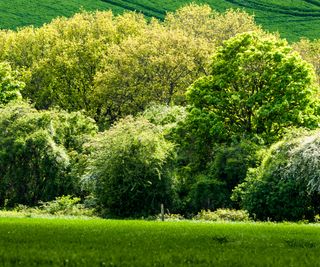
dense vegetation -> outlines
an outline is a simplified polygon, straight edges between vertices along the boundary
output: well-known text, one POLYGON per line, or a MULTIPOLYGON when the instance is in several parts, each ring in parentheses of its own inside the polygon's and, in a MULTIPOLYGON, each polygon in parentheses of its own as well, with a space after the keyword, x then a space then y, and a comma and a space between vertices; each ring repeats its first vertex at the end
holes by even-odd
POLYGON ((291 46, 277 35, 264 32, 249 14, 235 9, 219 13, 208 6, 191 4, 169 14, 161 21, 156 19, 148 20, 141 14, 131 13, 115 16, 110 12, 80 13, 69 19, 60 18, 40 28, 29 27, 18 31, 0 31, 0 147, 0 204, 2 208, 13 208, 21 204, 33 207, 66 195, 78 197, 103 217, 136 217, 156 215, 163 203, 168 213, 179 213, 190 218, 203 209, 234 208, 247 209, 252 217, 263 220, 314 220, 319 213, 319 170, 317 154, 319 146, 317 130, 320 122, 319 89, 319 41, 302 40, 291 46))
POLYGON ((317 266, 320 244, 320 231, 319 226, 290 224, 253 223, 243 224, 227 223, 159 222, 98 220, 82 220, 18 218, 0 218, 0 266, 147 266, 268 266, 317 266))
POLYGON ((293 0, 289 1, 283 0, 278 1, 262 0, 252 0, 248 1, 232 0, 210 0, 206 1, 198 0, 193 1, 189 0, 181 0, 171 1, 167 0, 159 1, 133 0, 74 0, 62 1, 44 0, 40 1, 32 0, 25 2, 18 0, 4 0, 0 2, 0 13, 1 17, 0 28, 10 29, 30 25, 40 26, 59 16, 65 16, 70 17, 81 9, 89 11, 100 10, 111 10, 118 14, 128 10, 140 12, 148 17, 154 17, 159 19, 163 19, 168 11, 171 12, 189 3, 193 2, 198 4, 202 3, 206 3, 216 10, 223 12, 230 8, 238 8, 243 9, 256 17, 257 23, 261 24, 266 29, 270 31, 279 31, 282 37, 287 38, 292 41, 297 41, 301 37, 306 37, 312 39, 319 38, 320 12, 320 1, 316 0, 309 1, 305 0, 293 0))

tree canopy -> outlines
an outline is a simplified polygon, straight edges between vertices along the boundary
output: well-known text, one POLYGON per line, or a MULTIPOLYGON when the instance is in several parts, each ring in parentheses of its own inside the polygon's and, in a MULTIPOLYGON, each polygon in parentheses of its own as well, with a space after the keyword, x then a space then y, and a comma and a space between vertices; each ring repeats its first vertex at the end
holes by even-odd
POLYGON ((214 54, 210 68, 210 75, 199 79, 188 89, 188 100, 191 107, 191 116, 207 118, 207 122, 210 127, 210 134, 226 140, 236 135, 240 138, 258 136, 268 143, 279 138, 287 127, 296 126, 303 126, 313 128, 318 126, 318 89, 315 85, 315 73, 311 66, 289 47, 286 42, 272 36, 253 33, 244 33, 230 39, 214 54))

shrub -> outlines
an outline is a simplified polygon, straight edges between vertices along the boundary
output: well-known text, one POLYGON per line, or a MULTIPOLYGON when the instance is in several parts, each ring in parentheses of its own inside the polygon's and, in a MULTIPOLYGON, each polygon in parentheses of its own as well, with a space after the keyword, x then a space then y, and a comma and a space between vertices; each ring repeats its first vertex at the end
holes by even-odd
POLYGON ((244 221, 248 221, 250 220, 248 212, 244 210, 226 209, 217 209, 217 210, 213 212, 209 210, 201 210, 197 215, 192 218, 195 220, 218 221, 238 221, 236 222, 244 221))
POLYGON ((87 209, 84 204, 80 204, 81 199, 77 197, 73 197, 69 195, 67 196, 56 197, 56 199, 52 201, 44 202, 40 201, 39 204, 40 204, 39 208, 41 211, 41 213, 47 213, 55 215, 62 215, 89 216, 93 215, 93 209, 87 209))
POLYGON ((314 219, 315 214, 319 213, 320 205, 319 197, 320 189, 320 156, 319 152, 320 146, 320 132, 316 131, 303 136, 292 139, 286 139, 272 146, 266 155, 261 165, 255 169, 251 169, 246 178, 244 183, 240 184, 234 191, 233 198, 240 198, 241 206, 259 219, 265 220, 269 218, 277 221, 288 220, 314 219))
MULTIPOLYGON (((167 221, 178 221, 185 220, 185 217, 183 215, 179 214, 177 214, 165 213, 164 216, 164 220, 167 221)), ((161 221, 161 214, 159 214, 155 216, 155 219, 159 221, 160 219, 161 221)))
POLYGON ((173 145, 165 140, 164 136, 159 128, 142 118, 133 119, 131 116, 121 120, 109 130, 102 133, 88 144, 92 151, 88 164, 88 168, 83 180, 87 184, 91 184, 98 204, 102 213, 108 216, 123 217, 146 216, 158 213, 160 208, 161 203, 170 208, 172 192, 172 181, 170 175, 170 164, 173 154, 173 145))
POLYGON ((194 212, 202 209, 216 209, 225 206, 230 202, 227 198, 229 196, 226 185, 225 183, 205 176, 199 176, 196 183, 192 185, 190 193, 189 192, 190 205, 189 209, 194 212))

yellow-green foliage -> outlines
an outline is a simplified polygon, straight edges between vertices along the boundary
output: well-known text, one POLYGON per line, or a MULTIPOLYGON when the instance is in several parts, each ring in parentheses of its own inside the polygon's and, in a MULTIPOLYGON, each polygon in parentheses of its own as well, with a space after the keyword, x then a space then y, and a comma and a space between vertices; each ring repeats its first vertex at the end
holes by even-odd
POLYGON ((230 10, 225 13, 219 14, 206 5, 198 6, 192 4, 167 15, 164 22, 154 19, 148 22, 143 15, 135 13, 125 13, 120 16, 114 16, 111 11, 88 13, 83 11, 69 19, 58 18, 40 28, 27 27, 18 31, 0 31, 0 61, 8 61, 14 70, 18 70, 26 86, 22 93, 23 97, 30 99, 39 108, 47 108, 57 106, 69 111, 84 110, 102 125, 109 125, 121 117, 143 111, 150 102, 180 104, 185 102, 184 95, 186 89, 194 80, 207 72, 208 59, 218 45, 230 37, 245 31, 260 31, 259 27, 255 25, 253 17, 239 10, 230 10))
POLYGON ((239 221, 237 222, 244 221, 248 221, 250 220, 248 212, 244 210, 226 209, 218 209, 215 211, 205 210, 201 210, 197 215, 192 218, 195 220, 216 221, 239 221))

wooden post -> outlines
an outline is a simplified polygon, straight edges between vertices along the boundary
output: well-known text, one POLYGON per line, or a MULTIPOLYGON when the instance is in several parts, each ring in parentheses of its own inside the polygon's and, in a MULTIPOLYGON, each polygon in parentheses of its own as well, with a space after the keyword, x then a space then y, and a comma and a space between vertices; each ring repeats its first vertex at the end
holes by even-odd
POLYGON ((161 204, 161 221, 164 221, 164 204, 161 204))

